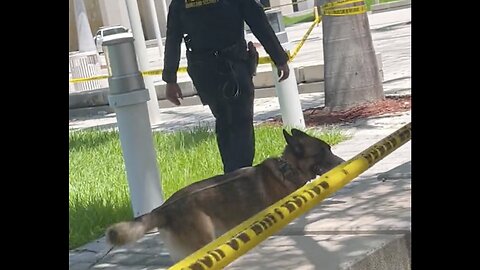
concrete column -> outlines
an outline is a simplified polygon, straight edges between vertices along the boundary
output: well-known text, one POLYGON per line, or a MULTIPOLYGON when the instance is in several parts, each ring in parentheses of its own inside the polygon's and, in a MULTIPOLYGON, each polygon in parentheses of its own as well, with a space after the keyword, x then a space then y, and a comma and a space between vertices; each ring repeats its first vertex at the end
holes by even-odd
MULTIPOLYGON (((302 2, 298 3, 298 11, 311 10, 313 9, 314 4, 314 0, 309 0, 302 2)), ((298 0, 300 1, 302 0, 298 0)))
POLYGON ((126 4, 124 1, 114 0, 99 0, 100 11, 103 19, 103 23, 105 26, 120 25, 124 26, 131 29, 130 21, 128 15, 126 4))
POLYGON ((78 47, 80 52, 96 51, 96 47, 94 41, 87 15, 85 5, 83 0, 74 0, 75 19, 76 23, 78 39, 78 47))
POLYGON ((170 1, 164 0, 156 0, 155 2, 155 6, 157 14, 158 22, 160 29, 161 36, 164 37, 166 36, 167 18, 168 11, 168 7, 170 3, 170 1))
MULTIPOLYGON (((270 6, 273 7, 280 6, 278 5, 291 4, 292 2, 292 0, 270 0, 270 6)), ((293 5, 286 5, 284 6, 278 7, 283 15, 290 14, 294 12, 293 7, 293 5)))
POLYGON ((155 37, 157 41, 158 51, 159 49, 160 62, 163 62, 164 56, 164 50, 163 46, 162 37, 158 20, 157 15, 157 13, 154 0, 148 0, 148 6, 152 19, 152 23, 154 27, 155 33, 155 37))

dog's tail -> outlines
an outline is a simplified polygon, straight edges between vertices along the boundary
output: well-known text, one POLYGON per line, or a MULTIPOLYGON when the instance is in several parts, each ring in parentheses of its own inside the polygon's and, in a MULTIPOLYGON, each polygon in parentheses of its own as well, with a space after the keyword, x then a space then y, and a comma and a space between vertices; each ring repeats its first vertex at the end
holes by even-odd
POLYGON ((106 238, 108 243, 115 246, 119 246, 131 243, 136 241, 143 237, 147 232, 157 227, 163 227, 165 224, 165 219, 163 215, 156 213, 151 212, 137 218, 133 221, 123 222, 117 223, 109 227, 106 231, 106 238))

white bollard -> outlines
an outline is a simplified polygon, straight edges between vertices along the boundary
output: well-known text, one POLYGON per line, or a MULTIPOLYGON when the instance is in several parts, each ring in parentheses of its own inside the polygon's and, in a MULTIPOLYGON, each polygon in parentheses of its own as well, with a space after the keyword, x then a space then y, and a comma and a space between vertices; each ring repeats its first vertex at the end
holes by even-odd
POLYGON ((111 73, 109 79, 109 105, 115 109, 120 138, 125 164, 129 186, 132 206, 135 217, 145 214, 162 204, 163 199, 159 172, 157 166, 156 155, 153 143, 153 138, 150 123, 147 102, 150 98, 137 64, 132 33, 120 33, 105 37, 103 44, 106 48, 105 53, 111 73))
MULTIPOLYGON (((280 83, 278 81, 277 67, 272 62, 272 69, 276 92, 278 97, 283 124, 284 127, 303 129, 305 128, 305 123, 300 101, 295 73, 293 68, 289 63, 290 73, 288 78, 280 83)), ((288 51, 290 50, 291 44, 288 40, 287 34, 285 30, 282 13, 279 9, 271 9, 266 11, 267 18, 283 48, 288 51)))
POLYGON ((282 119, 284 128, 285 127, 303 129, 305 128, 305 123, 300 101, 295 73, 293 67, 289 63, 290 72, 289 77, 282 82, 278 82, 279 77, 278 75, 276 66, 272 63, 272 69, 275 85, 277 95, 279 102, 282 119))

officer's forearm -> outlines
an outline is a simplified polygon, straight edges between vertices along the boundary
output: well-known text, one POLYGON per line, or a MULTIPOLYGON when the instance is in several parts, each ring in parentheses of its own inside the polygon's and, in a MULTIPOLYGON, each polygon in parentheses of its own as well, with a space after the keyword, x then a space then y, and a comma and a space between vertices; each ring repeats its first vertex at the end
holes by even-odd
POLYGON ((181 44, 181 39, 176 38, 167 36, 165 49, 164 62, 164 69, 162 73, 162 80, 168 83, 177 81, 177 77, 176 73, 178 69, 179 65, 181 50, 180 46, 181 44))
POLYGON ((162 80, 169 83, 177 82, 177 72, 179 64, 181 51, 181 41, 183 37, 183 28, 180 20, 179 19, 178 7, 176 4, 179 2, 175 1, 170 4, 167 19, 167 29, 165 46, 164 61, 164 69, 162 73, 162 80))
POLYGON ((180 49, 181 41, 173 40, 167 36, 165 49, 164 64, 164 69, 162 73, 162 80, 168 83, 173 82, 177 82, 177 76, 176 74, 178 69, 180 58, 180 53, 181 53, 180 49))

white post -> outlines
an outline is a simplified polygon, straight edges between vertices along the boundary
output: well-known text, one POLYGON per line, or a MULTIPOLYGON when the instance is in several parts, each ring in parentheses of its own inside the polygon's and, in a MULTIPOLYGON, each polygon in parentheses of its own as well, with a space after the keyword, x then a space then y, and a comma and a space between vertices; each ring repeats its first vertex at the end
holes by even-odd
MULTIPOLYGON (((158 21, 158 19, 154 0, 148 0, 149 8, 152 19, 152 21, 154 28, 156 38, 160 55, 160 61, 163 65, 164 52, 162 40, 162 38, 158 21)), ((159 0, 162 1, 163 3, 163 0, 159 0)))
POLYGON ((106 48, 106 55, 111 74, 109 78, 109 105, 115 109, 120 138, 130 192, 132 206, 135 217, 145 214, 162 204, 163 200, 159 172, 157 166, 156 156, 148 114, 147 103, 149 99, 149 94, 139 70, 133 44, 133 37, 131 33, 120 33, 104 37, 103 44, 106 48))
POLYGON ((276 92, 278 97, 280 108, 282 118, 283 126, 292 128, 305 129, 305 123, 300 101, 295 73, 293 68, 291 64, 288 64, 290 69, 290 74, 288 78, 283 81, 279 83, 278 80, 279 79, 276 66, 272 62, 272 68, 274 79, 276 92))
MULTIPOLYGON (((288 78, 279 83, 278 80, 279 79, 276 66, 272 62, 272 69, 276 91, 279 102, 283 125, 286 127, 304 129, 305 127, 305 123, 300 101, 295 73, 293 66, 289 64, 290 73, 288 78)), ((279 9, 272 9, 267 11, 266 10, 267 17, 271 26, 282 45, 285 50, 290 50, 291 45, 288 41, 288 37, 285 30, 282 14, 279 9)))
MULTIPOLYGON (((147 71, 149 68, 146 52, 146 48, 145 39, 141 23, 140 15, 138 7, 136 0, 125 0, 126 2, 128 12, 133 35, 134 41, 135 52, 137 56, 140 71, 147 71)), ((149 115, 150 122, 152 126, 160 124, 160 112, 159 108, 158 101, 153 80, 151 76, 143 77, 150 96, 150 99, 147 103, 149 115)))

